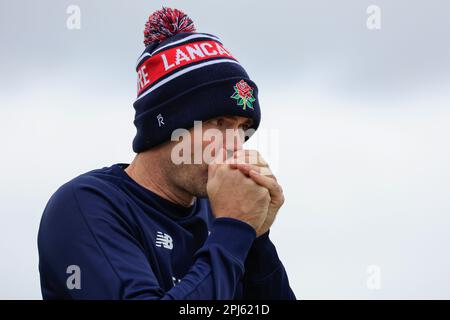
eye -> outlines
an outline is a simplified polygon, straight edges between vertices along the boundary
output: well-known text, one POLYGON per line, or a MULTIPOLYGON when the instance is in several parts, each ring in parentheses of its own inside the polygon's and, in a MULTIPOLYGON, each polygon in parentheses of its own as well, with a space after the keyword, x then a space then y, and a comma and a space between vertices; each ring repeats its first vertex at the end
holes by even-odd
POLYGON ((223 125, 224 121, 222 118, 216 118, 214 119, 208 120, 208 124, 209 123, 215 126, 219 127, 223 125))

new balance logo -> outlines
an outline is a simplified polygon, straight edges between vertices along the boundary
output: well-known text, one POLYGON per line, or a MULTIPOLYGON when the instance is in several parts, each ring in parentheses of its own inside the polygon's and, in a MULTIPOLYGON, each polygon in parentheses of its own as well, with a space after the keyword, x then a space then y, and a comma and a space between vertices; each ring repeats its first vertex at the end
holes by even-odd
POLYGON ((173 241, 172 237, 167 234, 166 234, 159 231, 158 230, 155 243, 157 247, 162 247, 166 249, 172 250, 173 248, 173 241))
POLYGON ((178 279, 172 276, 172 278, 173 286, 174 286, 182 281, 180 280, 182 279, 178 279))

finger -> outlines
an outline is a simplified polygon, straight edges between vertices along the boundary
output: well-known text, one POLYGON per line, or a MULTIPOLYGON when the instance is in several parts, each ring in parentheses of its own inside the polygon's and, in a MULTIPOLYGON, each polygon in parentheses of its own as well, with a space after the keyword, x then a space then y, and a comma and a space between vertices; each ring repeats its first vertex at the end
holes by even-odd
POLYGON ((272 200, 277 201, 282 200, 283 196, 282 190, 278 183, 272 178, 262 175, 255 170, 251 169, 253 170, 250 170, 249 175, 255 182, 264 187, 268 189, 272 200))
POLYGON ((250 171, 250 170, 254 169, 259 171, 259 167, 250 165, 248 164, 242 164, 232 163, 228 166, 233 169, 237 169, 241 171, 243 173, 248 176, 250 171))
POLYGON ((267 166, 268 164, 263 158, 258 151, 254 150, 247 150, 241 149, 234 152, 233 157, 236 161, 236 163, 243 163, 254 164, 260 166, 267 166))
POLYGON ((237 160, 241 160, 245 163, 255 164, 261 166, 263 166, 268 165, 259 152, 255 150, 238 150, 238 152, 236 152, 234 156, 237 160))
POLYGON ((247 175, 249 175, 250 170, 254 170, 258 172, 259 174, 273 179, 277 182, 277 179, 272 172, 269 167, 261 167, 256 165, 246 164, 239 164, 233 163, 229 165, 231 166, 230 167, 234 169, 238 169, 242 172, 247 175))

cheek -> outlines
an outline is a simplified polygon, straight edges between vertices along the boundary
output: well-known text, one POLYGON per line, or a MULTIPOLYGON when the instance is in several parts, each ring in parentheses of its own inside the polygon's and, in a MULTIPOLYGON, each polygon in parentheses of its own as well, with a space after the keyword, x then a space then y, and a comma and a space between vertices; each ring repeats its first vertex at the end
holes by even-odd
POLYGON ((202 164, 202 168, 201 171, 202 175, 207 177, 208 175, 208 165, 206 164, 202 164))
POLYGON ((218 150, 222 149, 225 144, 225 142, 220 139, 218 140, 214 140, 217 138, 215 138, 211 141, 203 141, 202 144, 202 151, 205 156, 210 156, 210 154, 213 158, 217 154, 218 150))

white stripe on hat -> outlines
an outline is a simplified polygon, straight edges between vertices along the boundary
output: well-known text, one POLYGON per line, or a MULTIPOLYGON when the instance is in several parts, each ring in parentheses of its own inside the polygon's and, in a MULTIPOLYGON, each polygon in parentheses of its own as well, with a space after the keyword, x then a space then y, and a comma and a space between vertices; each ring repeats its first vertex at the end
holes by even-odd
POLYGON ((136 68, 143 59, 148 56, 151 57, 151 56, 167 47, 169 47, 178 44, 188 41, 192 39, 201 38, 207 38, 215 40, 220 42, 220 39, 214 36, 207 35, 205 34, 200 33, 192 35, 191 35, 177 41, 170 43, 159 48, 150 54, 151 53, 146 52, 139 57, 136 64, 136 68))
POLYGON ((225 63, 225 62, 238 64, 240 63, 235 60, 229 59, 222 59, 218 60, 214 60, 208 61, 195 65, 188 67, 177 72, 164 79, 152 86, 141 94, 135 101, 137 101, 145 96, 154 90, 174 79, 184 74, 189 72, 206 66, 215 64, 220 63, 225 63))
POLYGON ((143 54, 139 57, 139 58, 136 64, 136 69, 140 63, 145 57, 150 56, 151 56, 151 54, 147 52, 143 54))

